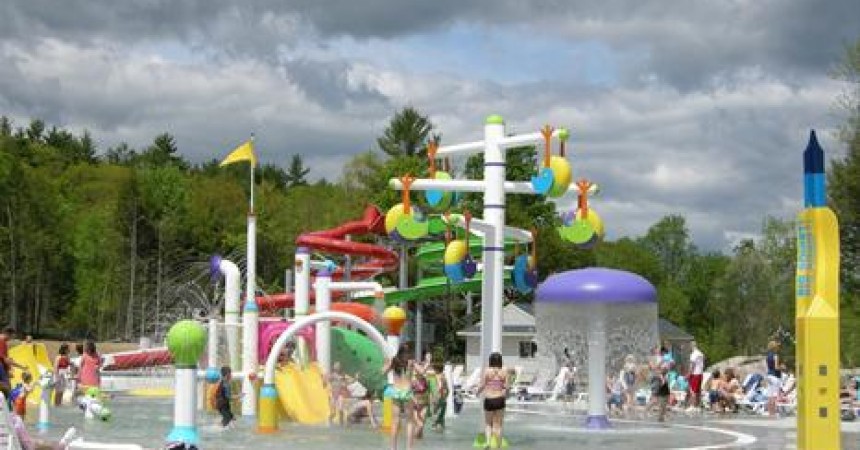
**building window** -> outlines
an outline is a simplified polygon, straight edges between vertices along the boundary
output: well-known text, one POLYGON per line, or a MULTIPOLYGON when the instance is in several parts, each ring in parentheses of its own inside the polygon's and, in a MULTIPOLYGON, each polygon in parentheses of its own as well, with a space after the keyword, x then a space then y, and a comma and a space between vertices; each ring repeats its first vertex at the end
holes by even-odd
POLYGON ((537 346, 535 342, 531 341, 519 341, 519 358, 534 358, 537 350, 537 346))

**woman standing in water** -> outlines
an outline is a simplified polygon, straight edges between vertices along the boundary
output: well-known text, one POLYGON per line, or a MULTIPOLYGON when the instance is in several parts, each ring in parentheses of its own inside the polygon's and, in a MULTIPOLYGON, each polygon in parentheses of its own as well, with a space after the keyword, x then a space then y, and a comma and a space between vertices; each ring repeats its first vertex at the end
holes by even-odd
POLYGON ((505 401, 508 391, 508 379, 509 371, 504 368, 502 362, 502 354, 495 352, 489 356, 488 367, 484 371, 478 393, 484 393, 485 429, 486 442, 483 448, 502 448, 502 425, 506 406, 505 401))
POLYGON ((386 389, 385 396, 392 398, 393 409, 392 414, 393 418, 391 426, 391 450, 397 450, 400 424, 401 420, 406 417, 407 450, 412 450, 415 438, 413 420, 413 407, 412 376, 415 361, 408 359, 408 348, 402 345, 393 359, 386 360, 383 369, 384 376, 390 372, 393 376, 392 382, 386 389))

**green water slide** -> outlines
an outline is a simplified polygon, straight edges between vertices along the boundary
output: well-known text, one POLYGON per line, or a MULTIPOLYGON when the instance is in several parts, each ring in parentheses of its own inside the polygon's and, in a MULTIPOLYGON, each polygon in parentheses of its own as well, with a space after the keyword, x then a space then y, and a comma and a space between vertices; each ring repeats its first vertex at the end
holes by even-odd
POLYGON ((386 378, 381 371, 384 361, 384 356, 381 349, 371 340, 366 336, 358 332, 339 327, 331 327, 332 344, 332 361, 339 362, 343 373, 353 377, 359 373, 359 382, 368 389, 373 390, 380 394, 386 383, 386 378))
MULTIPOLYGON (((432 300, 450 294, 460 294, 466 292, 480 292, 484 272, 478 272, 474 278, 458 284, 450 284, 442 273, 445 242, 430 242, 420 246, 416 252, 419 274, 418 286, 386 293, 386 305, 397 305, 403 302, 432 300)), ((381 349, 366 336, 358 332, 338 327, 332 327, 332 360, 340 362, 343 372, 352 376, 359 374, 360 382, 369 389, 380 392, 387 382, 380 369, 385 361, 381 349)), ((475 258, 480 258, 483 247, 481 236, 472 235, 469 244, 469 251, 475 258)), ((437 218, 431 218, 430 232, 437 235, 445 232, 445 223, 437 218)), ((505 242, 506 251, 513 252, 515 248, 515 241, 509 240, 505 242)), ((374 301, 372 296, 353 300, 368 303, 374 301)), ((505 270, 504 277, 506 282, 511 280, 511 270, 505 270)), ((464 231, 460 227, 456 231, 458 237, 462 237, 464 231)), ((527 251, 523 245, 521 251, 527 251)))

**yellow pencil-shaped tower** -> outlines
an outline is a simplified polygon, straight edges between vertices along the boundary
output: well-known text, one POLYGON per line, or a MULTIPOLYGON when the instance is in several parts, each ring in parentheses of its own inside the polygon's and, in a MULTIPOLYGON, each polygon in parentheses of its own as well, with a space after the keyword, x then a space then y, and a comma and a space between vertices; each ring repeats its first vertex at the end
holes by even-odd
POLYGON ((796 331, 797 337, 796 354, 798 379, 797 448, 809 450, 840 450, 839 357, 839 230, 836 216, 826 204, 824 153, 813 130, 804 153, 804 209, 798 216, 796 287, 796 331))

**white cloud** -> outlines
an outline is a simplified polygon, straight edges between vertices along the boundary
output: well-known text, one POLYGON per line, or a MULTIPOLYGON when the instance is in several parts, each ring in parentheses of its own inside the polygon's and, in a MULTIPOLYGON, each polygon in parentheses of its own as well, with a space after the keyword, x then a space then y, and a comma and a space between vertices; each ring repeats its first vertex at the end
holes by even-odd
MULTIPOLYGON (((340 168, 353 154, 371 148, 394 110, 409 103, 430 116, 448 144, 479 139, 486 114, 501 113, 513 132, 534 131, 546 122, 572 128, 571 156, 576 177, 586 176, 600 183, 604 191, 592 204, 606 221, 609 236, 638 235, 665 214, 684 214, 696 240, 705 248, 725 249, 740 237, 755 235, 765 214, 791 218, 800 207, 800 157, 810 128, 816 128, 829 155, 842 153, 831 132, 843 120, 832 105, 842 86, 826 75, 845 39, 858 24, 848 13, 857 2, 835 2, 819 9, 813 1, 692 3, 669 9, 661 2, 601 2, 599 6, 558 3, 553 7, 526 7, 519 1, 499 0, 491 11, 462 2, 436 2, 433 8, 406 8, 399 2, 377 1, 333 7, 288 2, 210 3, 205 12, 188 5, 169 13, 147 6, 99 7, 97 1, 62 14, 35 1, 16 3, 0 21, 0 111, 22 125, 32 116, 76 130, 90 129, 103 148, 124 141, 141 148, 165 130, 176 136, 181 152, 193 162, 218 158, 254 131, 263 161, 286 165, 289 154, 303 154, 315 177, 337 178, 340 168), (463 70, 451 71, 409 67, 420 33, 445 33, 454 22, 462 29, 490 27, 513 42, 535 36, 577 45, 592 41, 610 49, 620 75, 613 83, 585 85, 574 75, 563 73, 538 74, 529 82, 503 82, 463 70), (406 42, 391 37, 408 35, 406 42)), ((463 51, 455 46, 436 48, 434 55, 463 51)))

